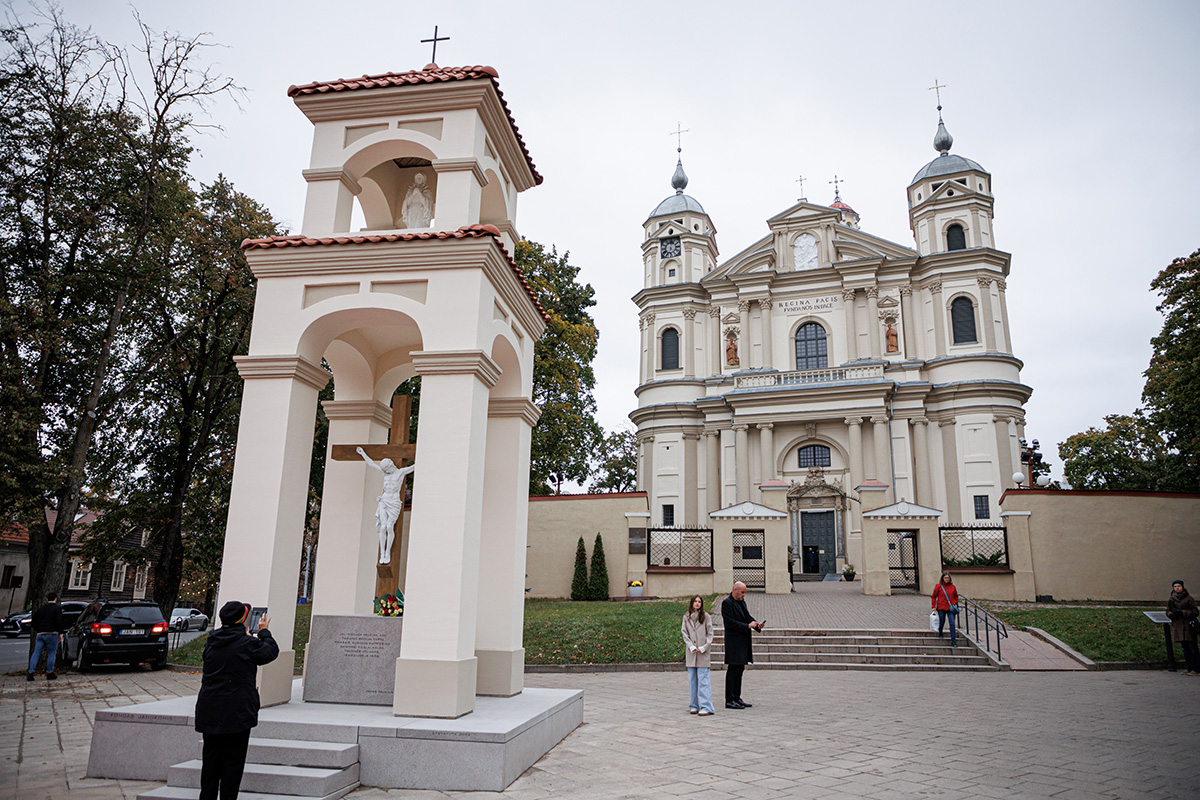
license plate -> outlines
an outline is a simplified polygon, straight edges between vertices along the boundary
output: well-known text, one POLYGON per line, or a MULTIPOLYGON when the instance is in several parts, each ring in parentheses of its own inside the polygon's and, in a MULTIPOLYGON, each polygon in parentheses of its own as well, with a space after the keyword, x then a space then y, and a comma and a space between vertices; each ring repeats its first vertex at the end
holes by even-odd
POLYGON ((117 635, 123 636, 144 635, 146 629, 131 628, 129 629, 124 629, 119 631, 117 635))

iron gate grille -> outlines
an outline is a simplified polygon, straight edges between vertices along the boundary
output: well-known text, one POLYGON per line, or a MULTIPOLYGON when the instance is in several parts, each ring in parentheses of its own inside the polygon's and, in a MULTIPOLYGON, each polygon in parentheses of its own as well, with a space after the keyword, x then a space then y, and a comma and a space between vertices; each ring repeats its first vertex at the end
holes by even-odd
POLYGON ((1006 527, 1001 525, 954 525, 939 527, 939 534, 942 565, 948 567, 975 567, 980 566, 1009 567, 1006 527))
POLYGON ((890 577, 890 584, 892 588, 917 590, 919 586, 917 567, 917 535, 915 531, 889 531, 887 532, 888 540, 888 553, 890 577))
POLYGON ((739 581, 745 584, 748 588, 765 589, 765 534, 761 531, 741 531, 735 530, 732 537, 733 553, 733 577, 735 582, 739 581))
POLYGON ((712 569, 712 529, 671 527, 672 528, 649 528, 647 534, 648 567, 673 567, 700 569, 712 569))

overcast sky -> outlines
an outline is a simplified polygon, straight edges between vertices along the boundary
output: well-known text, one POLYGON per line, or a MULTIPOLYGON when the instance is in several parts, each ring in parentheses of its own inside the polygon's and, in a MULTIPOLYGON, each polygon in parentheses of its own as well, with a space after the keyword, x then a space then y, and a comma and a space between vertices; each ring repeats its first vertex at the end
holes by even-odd
POLYGON ((934 78, 943 83, 944 116, 957 153, 978 162, 993 175, 996 245, 1012 255, 1008 299, 1015 353, 1025 364, 1021 378, 1035 390, 1027 408, 1027 436, 1038 439, 1060 475, 1056 444, 1112 414, 1138 407, 1150 345, 1162 322, 1148 282, 1172 259, 1200 249, 1200 49, 1200 4, 1193 2, 695 2, 336 2, 133 2, 66 0, 67 19, 113 42, 135 42, 134 7, 151 28, 212 34, 212 60, 246 90, 239 102, 219 101, 207 113, 224 131, 199 137, 194 172, 205 182, 222 172, 297 232, 303 208, 312 127, 285 94, 291 84, 423 67, 431 58, 425 39, 440 25, 439 65, 491 64, 545 184, 521 195, 516 223, 523 236, 565 250, 596 290, 600 349, 596 364, 599 417, 606 429, 624 424, 635 403, 639 331, 632 295, 641 288, 641 222, 671 192, 676 124, 681 122, 688 193, 700 201, 714 222, 723 259, 767 233, 765 220, 796 202, 801 174, 809 201, 831 203, 834 174, 866 231, 912 247, 904 189, 918 169, 936 155, 931 144, 937 121, 934 78))

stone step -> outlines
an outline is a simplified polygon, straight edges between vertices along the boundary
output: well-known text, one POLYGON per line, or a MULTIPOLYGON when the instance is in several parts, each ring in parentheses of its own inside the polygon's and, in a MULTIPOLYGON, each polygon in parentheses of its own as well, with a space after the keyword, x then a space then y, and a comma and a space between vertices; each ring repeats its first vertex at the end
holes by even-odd
MULTIPOLYGON (((964 652, 973 653, 975 649, 965 646, 954 648, 949 645, 922 647, 861 644, 851 645, 803 645, 773 644, 761 645, 756 643, 753 649, 755 653, 791 653, 796 652, 819 653, 916 655, 958 655, 964 652)), ((723 649, 713 647, 712 655, 723 654, 723 649)))
MULTIPOLYGON (((338 769, 348 767, 359 761, 359 749, 357 744, 323 742, 252 737, 249 741, 247 763, 338 769)), ((197 742, 197 757, 202 757, 203 743, 197 742)))
MULTIPOLYGON (((939 639, 927 639, 899 637, 781 637, 755 636, 753 640, 753 647, 766 646, 875 646, 924 648, 935 647, 950 647, 949 638, 939 639)), ((724 641, 714 639, 714 647, 723 647, 724 641)))
MULTIPOLYGON (((951 664, 914 664, 910 663, 890 664, 850 663, 839 662, 761 663, 755 662, 750 669, 785 670, 845 670, 868 671, 929 671, 968 672, 997 671, 995 666, 951 664)), ((712 663, 713 671, 723 671, 726 667, 722 664, 712 663)))
POLYGON ((827 654, 821 653, 773 653, 760 655, 755 653, 755 663, 846 663, 869 664, 963 664, 986 665, 991 664, 986 657, 970 653, 956 656, 924 655, 857 654, 835 653, 827 654))
MULTIPOLYGON (((246 764, 241 786, 244 792, 255 792, 306 797, 326 797, 344 788, 359 783, 359 764, 356 762, 348 767, 336 769, 267 764, 246 764)), ((171 767, 168 771, 168 786, 173 787, 198 788, 200 784, 201 759, 194 759, 171 767)))
MULTIPOLYGON (((242 789, 238 795, 238 800, 337 800, 345 796, 359 787, 358 781, 351 785, 341 788, 332 793, 320 796, 304 795, 285 795, 269 793, 253 792, 242 789)), ((167 786, 137 794, 137 800, 199 800, 199 788, 167 786)))

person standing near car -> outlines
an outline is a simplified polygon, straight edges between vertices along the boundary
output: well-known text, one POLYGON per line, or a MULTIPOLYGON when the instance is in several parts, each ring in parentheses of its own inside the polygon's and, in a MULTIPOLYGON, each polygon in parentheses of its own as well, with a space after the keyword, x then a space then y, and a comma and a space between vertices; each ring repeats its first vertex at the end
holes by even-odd
POLYGON ((195 709, 195 730, 203 734, 200 800, 218 800, 233 800, 237 797, 244 769, 251 729, 257 725, 260 700, 256 685, 257 667, 274 661, 279 656, 279 648, 268 629, 269 619, 265 614, 259 621, 257 636, 246 631, 246 623, 251 607, 232 600, 220 609, 221 628, 209 635, 204 649, 202 682, 195 709))
POLYGON ((49 592, 46 596, 47 602, 31 616, 31 635, 34 639, 33 651, 29 661, 27 681, 34 681, 35 671, 42 652, 46 651, 46 680, 54 680, 58 677, 55 672, 56 660, 59 642, 64 629, 62 610, 56 592, 49 592))

